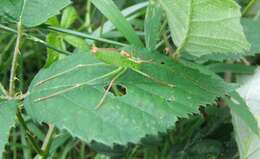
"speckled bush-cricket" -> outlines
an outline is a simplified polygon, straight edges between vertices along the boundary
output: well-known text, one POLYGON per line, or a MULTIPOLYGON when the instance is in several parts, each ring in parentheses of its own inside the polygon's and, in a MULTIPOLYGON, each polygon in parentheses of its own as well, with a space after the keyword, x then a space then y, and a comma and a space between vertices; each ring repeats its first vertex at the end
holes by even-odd
MULTIPOLYGON (((100 108, 103 103, 104 103, 107 96, 112 87, 116 80, 126 72, 126 70, 130 69, 135 72, 159 84, 173 88, 176 85, 163 81, 151 76, 140 69, 142 64, 145 63, 150 63, 153 61, 151 60, 142 60, 138 58, 132 56, 129 52, 112 48, 102 48, 92 47, 91 52, 96 58, 97 59, 105 64, 112 65, 119 68, 117 68, 117 69, 108 73, 104 75, 83 83, 75 85, 63 90, 57 92, 47 96, 39 98, 35 100, 36 102, 44 100, 61 94, 72 90, 78 88, 83 85, 85 85, 96 80, 107 78, 112 76, 112 79, 106 89, 104 94, 96 106, 96 109, 100 108)), ((57 74, 37 83, 35 86, 40 85, 45 82, 66 73, 76 69, 77 65, 76 67, 66 71, 59 74, 57 74)), ((102 63, 99 63, 95 64, 91 64, 85 66, 89 66, 94 65, 102 65, 102 63)), ((85 67, 83 66, 78 66, 79 67, 85 67)))

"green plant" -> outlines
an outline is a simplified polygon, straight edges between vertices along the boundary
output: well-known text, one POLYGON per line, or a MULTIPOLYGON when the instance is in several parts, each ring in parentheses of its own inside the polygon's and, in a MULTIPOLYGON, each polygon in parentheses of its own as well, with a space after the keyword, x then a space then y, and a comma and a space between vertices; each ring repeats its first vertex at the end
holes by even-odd
POLYGON ((229 135, 232 130, 230 109, 233 116, 238 116, 255 135, 259 135, 257 121, 243 100, 236 91, 238 85, 232 75, 253 73, 255 68, 250 62, 256 59, 247 56, 256 56, 260 51, 259 44, 260 40, 259 23, 254 19, 259 12, 250 9, 256 4, 254 0, 238 4, 233 0, 217 0, 213 1, 205 0, 152 0, 148 1, 138 0, 133 1, 93 0, 71 2, 67 0, 52 1, 48 0, 1 0, 0 5, 1 52, 0 57, 0 123, 4 126, 0 127, 0 157, 10 137, 9 145, 3 158, 31 158, 35 156, 39 158, 67 158, 68 156, 76 158, 107 158, 103 154, 115 158, 202 158, 227 158, 236 157, 236 147, 228 148, 228 144, 233 145, 233 137, 229 135), (225 126, 230 129, 225 129, 227 139, 217 138, 215 133, 219 134, 219 129, 225 126), (240 4, 243 8, 241 17, 240 4), (101 49, 93 46, 105 48, 101 49))

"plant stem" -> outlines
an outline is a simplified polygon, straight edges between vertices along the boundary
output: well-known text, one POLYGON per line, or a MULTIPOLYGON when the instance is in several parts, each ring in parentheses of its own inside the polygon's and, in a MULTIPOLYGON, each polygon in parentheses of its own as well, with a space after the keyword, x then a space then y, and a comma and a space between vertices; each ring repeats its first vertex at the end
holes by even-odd
MULTIPOLYGON (((231 82, 232 78, 232 72, 228 71, 224 73, 224 80, 228 82, 231 82)), ((232 64, 234 62, 230 61, 225 62, 228 64, 232 64)))
POLYGON ((52 142, 52 137, 55 131, 55 126, 53 124, 49 124, 49 129, 45 138, 42 145, 41 150, 43 151, 43 155, 39 158, 42 159, 46 159, 48 157, 49 153, 49 149, 52 142))
POLYGON ((251 0, 243 10, 242 12, 242 16, 245 16, 246 14, 253 5, 255 4, 256 0, 251 0))
MULTIPOLYGON (((25 38, 34 42, 35 42, 45 45, 46 47, 56 51, 59 53, 66 55, 70 55, 71 53, 65 50, 63 50, 56 48, 53 46, 48 44, 44 41, 37 37, 24 33, 23 32, 23 36, 25 36, 25 38)), ((4 29, 3 30, 11 32, 17 34, 17 31, 13 29, 8 27, 1 24, 0 25, 0 29, 4 29)))
POLYGON ((13 141, 12 145, 14 145, 12 149, 13 153, 13 159, 17 159, 17 147, 15 145, 17 141, 17 134, 16 129, 13 129, 12 136, 12 143, 13 141))
POLYGON ((43 155, 43 153, 39 146, 38 145, 33 137, 32 133, 31 132, 28 128, 24 120, 20 111, 19 109, 17 112, 17 116, 18 120, 20 123, 26 134, 28 138, 27 138, 29 142, 33 148, 38 154, 43 155))
POLYGON ((72 30, 60 28, 58 27, 48 26, 47 29, 55 32, 58 32, 66 34, 75 36, 88 39, 102 42, 106 43, 120 46, 124 47, 129 46, 129 45, 119 42, 103 38, 101 38, 90 35, 80 32, 79 32, 72 30))
POLYGON ((6 97, 8 94, 8 93, 5 89, 3 85, 0 83, 0 90, 6 97))
POLYGON ((92 32, 91 23, 91 2, 89 1, 87 1, 86 8, 85 22, 85 26, 86 26, 89 32, 92 32))
MULTIPOLYGON (((23 158, 26 159, 31 159, 32 157, 31 153, 32 155, 31 149, 29 149, 25 147, 22 149, 23 154, 23 158)), ((28 141, 26 139, 26 133, 24 129, 22 127, 21 130, 21 143, 24 145, 29 145, 28 141)))
POLYGON ((85 144, 86 143, 82 142, 80 148, 80 159, 84 159, 85 157, 86 152, 85 151, 85 144))
POLYGON ((10 96, 14 96, 15 84, 15 78, 16 70, 17 60, 20 50, 19 51, 20 45, 20 44, 22 36, 22 30, 21 17, 19 21, 17 24, 17 37, 14 51, 13 56, 12 64, 11 69, 9 85, 9 94, 10 96))

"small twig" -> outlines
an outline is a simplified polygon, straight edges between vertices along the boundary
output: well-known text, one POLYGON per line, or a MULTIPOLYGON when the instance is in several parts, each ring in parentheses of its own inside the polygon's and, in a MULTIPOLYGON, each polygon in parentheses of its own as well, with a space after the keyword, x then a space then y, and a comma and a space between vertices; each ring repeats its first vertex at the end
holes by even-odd
POLYGON ((22 31, 21 16, 20 19, 18 23, 17 24, 17 37, 14 51, 13 56, 12 64, 11 69, 9 85, 9 94, 10 96, 14 96, 15 84, 15 77, 16 71, 17 59, 20 52, 19 47, 20 49, 20 44, 22 36, 22 31))
MULTIPOLYGON (((232 80, 233 75, 232 72, 228 71, 227 70, 224 74, 224 80, 227 82, 231 82, 232 80)), ((227 59, 226 64, 232 64, 235 62, 228 60, 227 59)))
POLYGON ((247 66, 250 66, 250 62, 245 58, 244 57, 241 59, 243 63, 247 66))
POLYGON ((11 96, 7 94, 4 96, 0 96, 0 99, 9 100, 22 100, 29 95, 29 92, 27 92, 27 93, 16 96, 11 96))
POLYGON ((27 126, 25 121, 24 120, 20 111, 19 109, 17 112, 17 118, 25 132, 28 140, 31 145, 36 152, 41 155, 43 155, 43 152, 42 151, 36 142, 34 138, 32 133, 27 126))
POLYGON ((0 82, 0 91, 2 91, 2 93, 6 96, 8 96, 8 92, 7 92, 4 87, 0 82))
POLYGON ((72 30, 60 28, 59 27, 47 26, 47 29, 52 31, 66 34, 75 36, 84 38, 88 39, 102 42, 106 43, 120 46, 125 47, 129 46, 129 45, 116 41, 111 40, 103 38, 97 37, 90 35, 80 32, 79 32, 72 30))
POLYGON ((38 159, 46 159, 48 157, 49 153, 49 149, 52 142, 52 137, 54 134, 55 130, 55 126, 53 124, 49 124, 49 129, 45 138, 42 145, 41 149, 43 153, 43 155, 38 159))
POLYGON ((242 12, 242 16, 245 16, 251 7, 255 4, 256 0, 251 0, 243 10, 242 12))

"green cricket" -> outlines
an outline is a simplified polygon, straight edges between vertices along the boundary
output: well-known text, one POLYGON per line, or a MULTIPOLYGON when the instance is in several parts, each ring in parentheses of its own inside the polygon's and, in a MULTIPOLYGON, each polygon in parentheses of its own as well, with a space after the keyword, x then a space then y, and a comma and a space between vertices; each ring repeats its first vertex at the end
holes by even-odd
POLYGON ((107 65, 112 65, 117 67, 117 69, 97 78, 87 81, 86 82, 74 85, 66 89, 57 92, 47 96, 36 99, 35 102, 38 102, 61 94, 70 91, 79 87, 83 85, 86 85, 96 80, 107 78, 112 76, 112 78, 102 97, 96 106, 96 109, 99 109, 105 101, 105 100, 114 84, 117 79, 121 76, 129 69, 155 82, 168 87, 174 88, 176 86, 173 84, 171 84, 151 76, 150 75, 146 73, 141 71, 141 65, 144 63, 150 63, 153 61, 149 60, 142 60, 138 58, 132 56, 129 52, 112 48, 102 48, 92 47, 91 52, 99 61, 104 62, 102 63, 83 65, 77 66, 73 68, 55 75, 48 78, 42 81, 38 82, 35 86, 41 85, 47 81, 57 77, 61 75, 72 71, 80 67, 85 67, 102 65, 106 64, 107 65))

